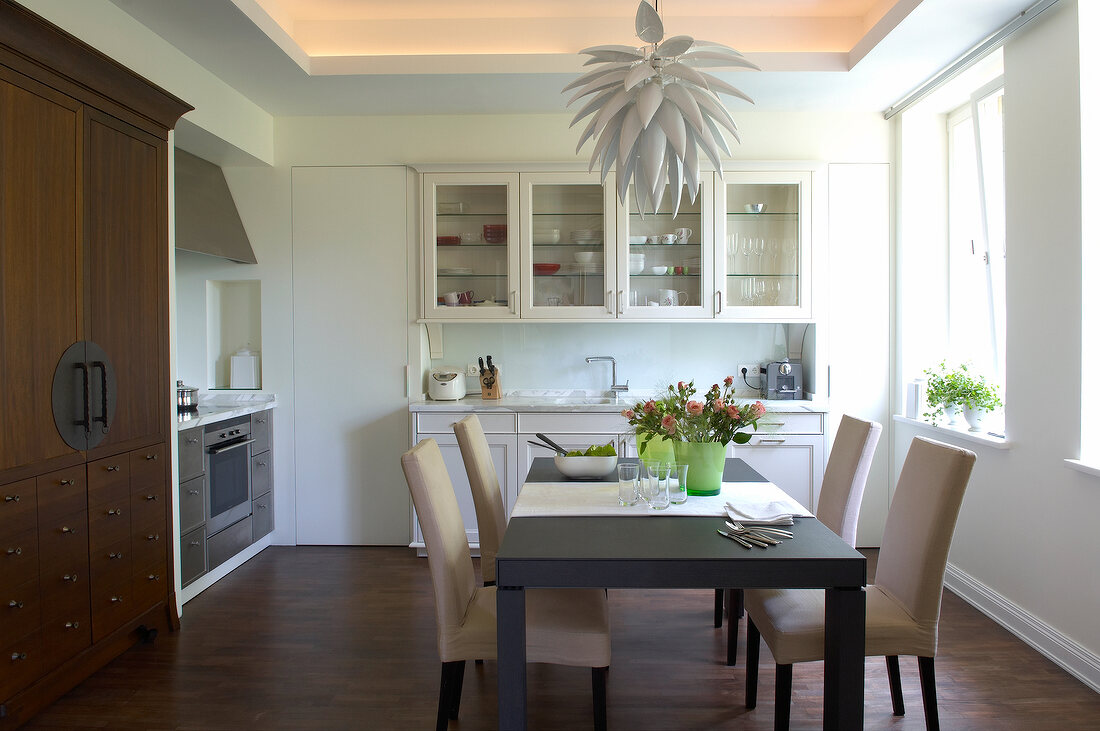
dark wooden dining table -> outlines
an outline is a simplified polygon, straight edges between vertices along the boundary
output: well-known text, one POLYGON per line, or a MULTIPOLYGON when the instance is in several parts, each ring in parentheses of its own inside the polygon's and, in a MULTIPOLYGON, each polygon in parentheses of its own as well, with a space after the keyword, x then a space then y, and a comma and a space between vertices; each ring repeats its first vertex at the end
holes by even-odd
MULTIPOLYGON (((724 524, 724 516, 632 515, 511 517, 497 555, 498 703, 500 729, 526 729, 526 657, 525 590, 529 588, 610 588, 614 589, 697 588, 820 588, 826 591, 824 693, 824 729, 855 729, 863 726, 866 558, 814 518, 798 518, 788 529, 795 537, 769 549, 748 550, 716 533, 724 524)), ((552 458, 535 458, 524 483, 570 482, 554 468, 552 458)), ((764 478, 738 458, 728 458, 723 482, 766 482, 764 478)), ((601 481, 615 482, 614 473, 601 481)))

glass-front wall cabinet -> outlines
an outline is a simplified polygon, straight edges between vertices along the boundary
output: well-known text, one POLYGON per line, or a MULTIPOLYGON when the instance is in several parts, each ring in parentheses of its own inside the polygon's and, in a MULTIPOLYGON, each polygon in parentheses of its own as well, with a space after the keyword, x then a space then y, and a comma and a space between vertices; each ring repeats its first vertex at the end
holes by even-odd
POLYGON ((631 184, 626 205, 619 208, 619 284, 616 294, 619 316, 629 318, 691 318, 712 316, 713 308, 711 293, 712 221, 710 179, 706 175, 693 202, 685 188, 677 211, 674 216, 675 201, 667 188, 656 212, 641 212, 631 184))
POLYGON ((715 269, 715 289, 719 291, 716 316, 724 318, 804 319, 810 317, 810 263, 809 258, 810 172, 727 172, 719 183, 724 189, 718 199, 715 269))
POLYGON ((519 270, 518 175, 506 173, 463 174, 435 173, 424 175, 425 261, 424 312, 426 317, 444 317, 462 319, 508 318, 518 316, 519 270))
POLYGON ((614 318, 613 294, 616 266, 614 239, 614 196, 610 186, 602 186, 597 175, 584 173, 521 173, 521 277, 522 318, 570 318, 601 319, 614 318))

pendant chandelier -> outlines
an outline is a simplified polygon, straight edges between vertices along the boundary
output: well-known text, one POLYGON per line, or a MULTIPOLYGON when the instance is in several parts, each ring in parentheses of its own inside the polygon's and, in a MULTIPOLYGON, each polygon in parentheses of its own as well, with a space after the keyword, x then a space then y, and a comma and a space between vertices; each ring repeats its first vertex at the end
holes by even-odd
POLYGON ((643 0, 636 13, 636 34, 646 45, 638 48, 621 45, 594 46, 578 53, 592 57, 583 64, 598 66, 564 88, 563 92, 579 89, 566 105, 592 95, 571 122, 571 127, 586 117, 592 116, 577 146, 577 153, 590 138, 596 142, 589 164, 589 172, 599 165, 603 182, 614 164, 619 202, 625 205, 629 186, 632 181, 638 212, 656 211, 663 199, 666 180, 673 197, 673 215, 677 214, 684 186, 694 202, 699 188, 699 152, 700 148, 722 176, 720 153, 730 154, 724 131, 740 142, 737 125, 718 97, 719 92, 753 102, 745 93, 700 68, 737 67, 760 70, 739 52, 724 45, 681 35, 664 39, 663 24, 655 8, 643 0))

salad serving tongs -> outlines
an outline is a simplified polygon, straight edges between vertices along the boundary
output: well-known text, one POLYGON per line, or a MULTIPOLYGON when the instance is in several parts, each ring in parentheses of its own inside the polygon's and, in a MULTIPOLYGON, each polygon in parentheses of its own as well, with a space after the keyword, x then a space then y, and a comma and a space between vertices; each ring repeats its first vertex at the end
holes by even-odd
POLYGON ((535 433, 536 437, 544 442, 564 457, 568 452, 568 451, 541 433, 535 433))
POLYGON ((530 440, 527 440, 527 443, 532 445, 551 450, 560 455, 564 457, 567 453, 566 451, 558 447, 543 443, 530 440))

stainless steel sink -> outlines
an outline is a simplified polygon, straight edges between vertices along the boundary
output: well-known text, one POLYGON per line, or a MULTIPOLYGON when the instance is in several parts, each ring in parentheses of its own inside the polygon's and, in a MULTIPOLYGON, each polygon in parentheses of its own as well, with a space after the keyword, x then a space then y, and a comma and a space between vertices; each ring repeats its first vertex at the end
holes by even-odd
POLYGON ((553 400, 555 404, 561 404, 566 405, 570 404, 583 405, 590 405, 609 404, 616 403, 616 399, 605 397, 567 397, 553 400))

